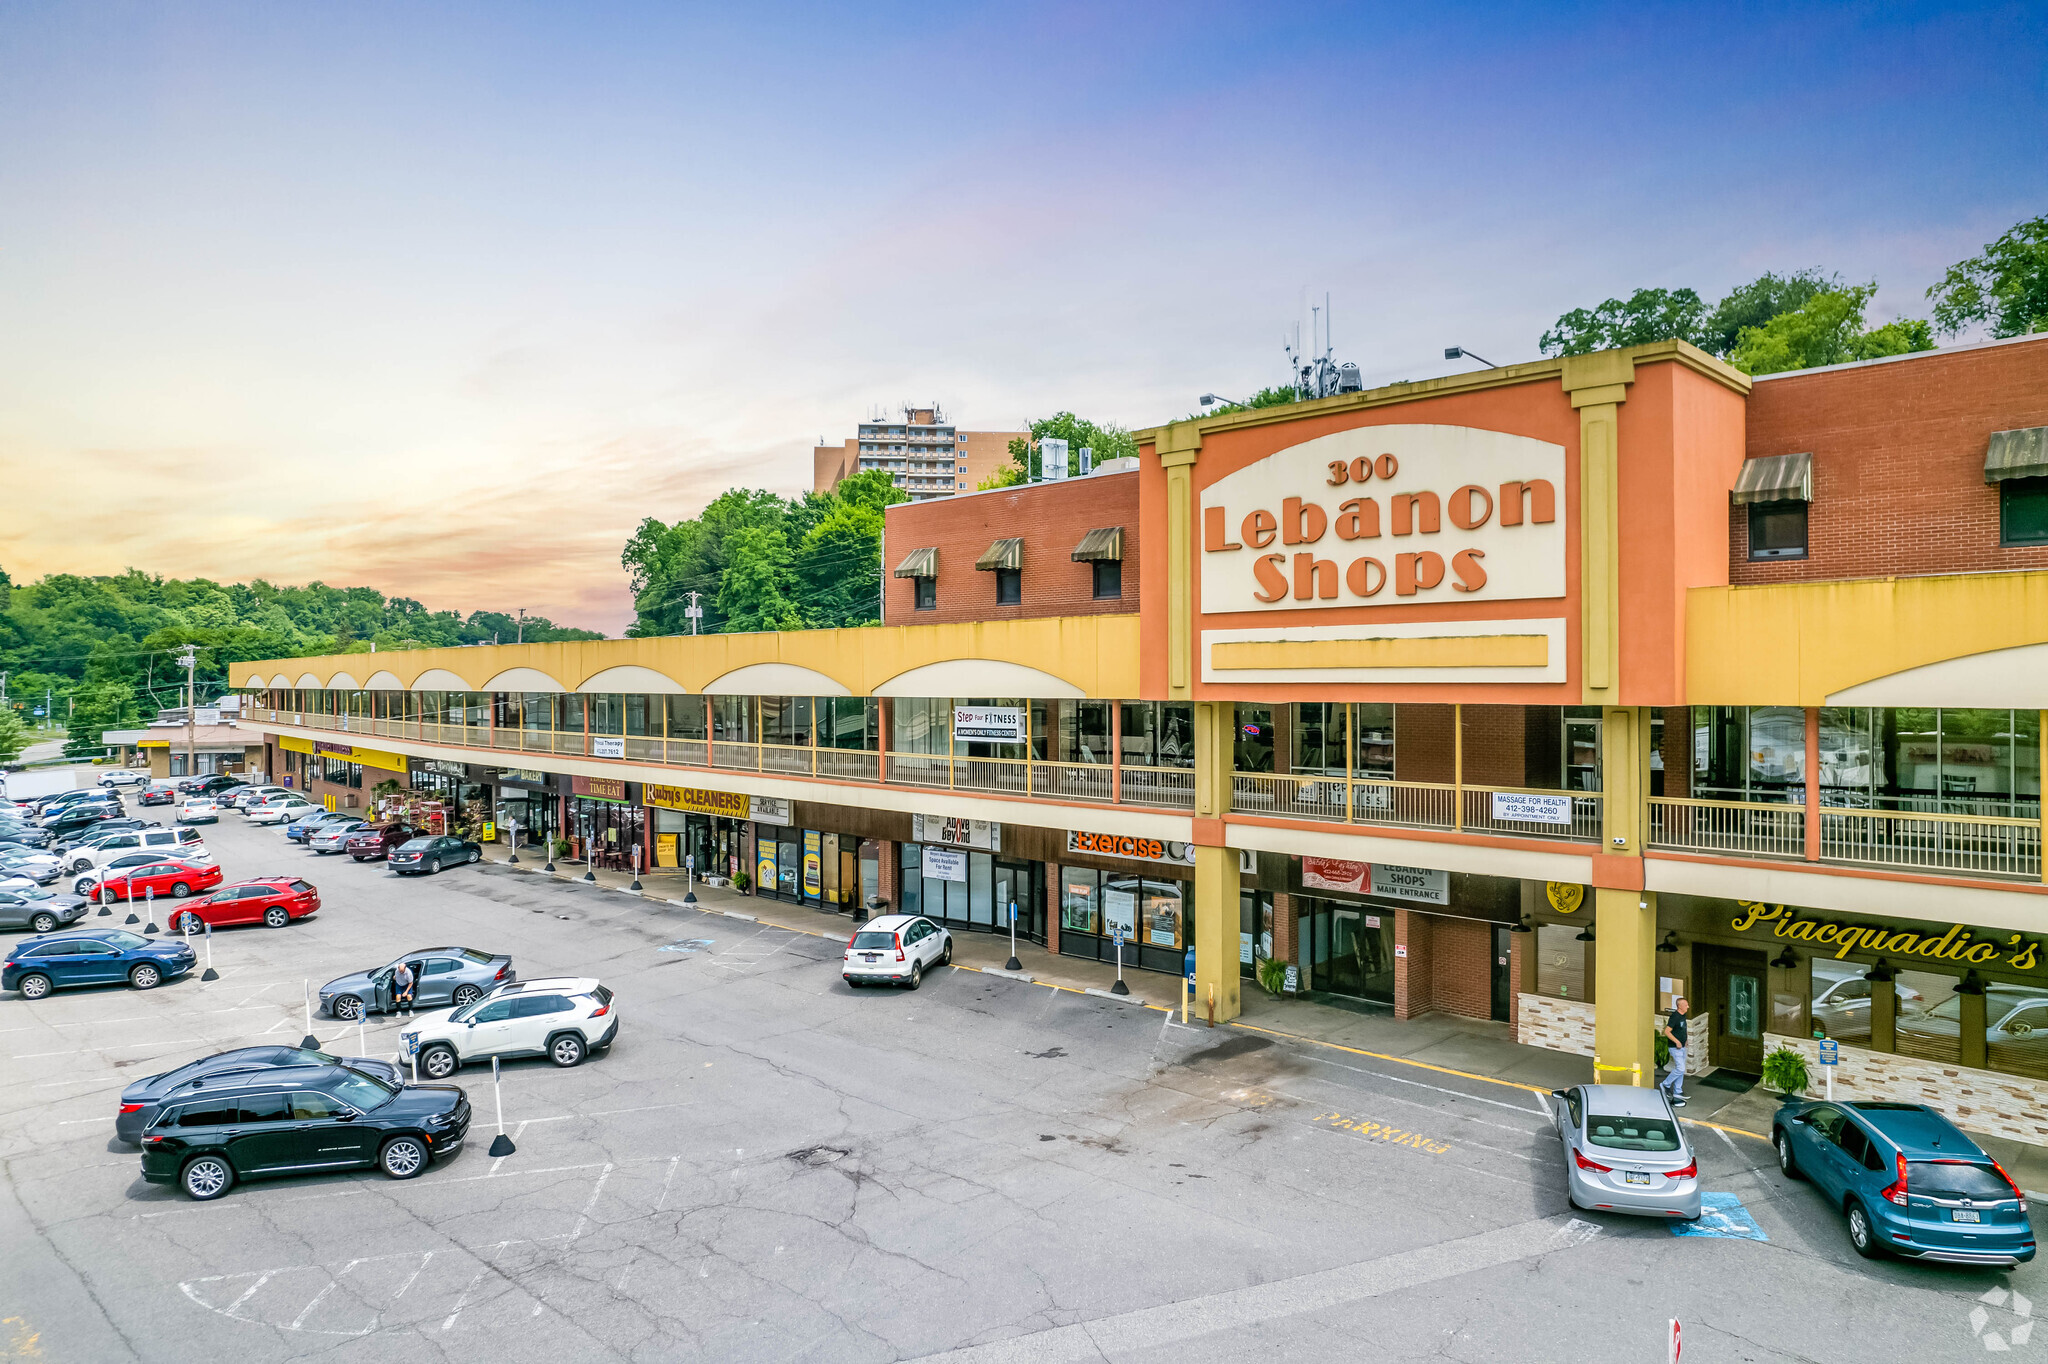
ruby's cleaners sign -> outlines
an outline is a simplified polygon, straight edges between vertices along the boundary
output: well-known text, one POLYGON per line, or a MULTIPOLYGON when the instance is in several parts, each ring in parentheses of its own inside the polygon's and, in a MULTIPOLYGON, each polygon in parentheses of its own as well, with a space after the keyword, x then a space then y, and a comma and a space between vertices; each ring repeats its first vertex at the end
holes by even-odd
POLYGON ((1549 442, 1484 429, 1431 425, 1370 426, 1328 435, 1282 450, 1219 480, 1202 492, 1201 605, 1204 613, 1458 601, 1556 598, 1565 595, 1564 447, 1549 442))

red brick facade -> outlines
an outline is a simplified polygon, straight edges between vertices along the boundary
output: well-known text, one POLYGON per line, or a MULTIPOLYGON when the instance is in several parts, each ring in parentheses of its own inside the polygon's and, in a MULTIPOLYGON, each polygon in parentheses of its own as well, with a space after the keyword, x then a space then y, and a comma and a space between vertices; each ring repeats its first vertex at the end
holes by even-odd
POLYGON ((1730 508, 1730 582, 1742 584, 2048 568, 2048 546, 1999 547, 1999 489, 1983 481, 1983 461, 1993 431, 2048 425, 2048 336, 2021 341, 1757 381, 1748 402, 1746 452, 1749 458, 1804 452, 1813 455, 1813 496, 1807 558, 1749 561, 1747 509, 1730 508))
POLYGON ((892 506, 887 510, 884 549, 886 623, 919 624, 1137 612, 1139 608, 1138 474, 1133 471, 892 506), (1124 563, 1121 598, 1096 599, 1092 566, 1069 557, 1088 529, 1122 526, 1124 563), (973 566, 995 540, 1024 538, 1020 603, 997 605, 997 574, 973 566), (894 570, 914 550, 931 547, 939 550, 935 609, 916 610, 913 580, 894 577, 894 570))
POLYGON ((1416 911, 1396 909, 1395 1016, 1403 1020, 1437 1012, 1478 1019, 1491 1018, 1492 924, 1483 921, 1435 916, 1416 911))

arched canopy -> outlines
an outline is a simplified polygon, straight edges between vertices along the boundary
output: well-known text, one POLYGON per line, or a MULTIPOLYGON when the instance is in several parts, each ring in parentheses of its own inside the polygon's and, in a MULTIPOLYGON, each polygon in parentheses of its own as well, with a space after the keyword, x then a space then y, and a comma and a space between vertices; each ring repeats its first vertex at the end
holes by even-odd
POLYGON ((264 688, 269 685, 260 674, 250 674, 244 684, 244 688, 264 688))
POLYGON ((819 671, 787 663, 761 663, 738 668, 721 676, 705 686, 704 693, 708 695, 834 696, 851 696, 851 689, 819 671))
POLYGON ((286 675, 280 673, 272 677, 269 685, 274 688, 283 689, 290 689, 294 685, 286 675))
POLYGON ((360 684, 347 671, 337 671, 330 678, 327 685, 330 689, 345 690, 358 690, 362 689, 360 684))
POLYGON ((584 680, 576 690, 587 693, 688 694, 686 688, 664 673, 638 665, 621 665, 605 669, 584 680))
POLYGON ((300 689, 318 690, 323 689, 325 684, 315 675, 309 672, 301 675, 296 685, 300 689))
POLYGON ((1051 674, 1024 665, 989 659, 956 659, 929 664, 900 673, 874 689, 874 695, 882 697, 962 697, 969 696, 1051 698, 1083 698, 1087 692, 1051 674))
POLYGON ((1828 705, 1927 706, 2039 709, 2048 708, 2048 643, 2038 643, 1971 654, 1910 668, 1848 687, 1825 697, 1828 705))
POLYGON ((412 685, 415 690, 451 690, 467 692, 475 689, 464 679, 444 669, 430 668, 422 672, 415 680, 412 685))
POLYGON ((480 690, 490 692, 514 692, 559 693, 571 690, 549 675, 534 668, 515 667, 501 672, 484 683, 480 690))
POLYGON ((365 689, 375 691, 399 691, 406 690, 405 686, 394 674, 387 670, 380 669, 369 677, 365 684, 365 689))

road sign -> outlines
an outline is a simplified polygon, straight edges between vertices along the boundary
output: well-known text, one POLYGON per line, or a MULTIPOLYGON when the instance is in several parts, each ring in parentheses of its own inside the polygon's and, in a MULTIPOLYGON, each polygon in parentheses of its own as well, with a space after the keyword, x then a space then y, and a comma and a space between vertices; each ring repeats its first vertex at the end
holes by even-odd
POLYGON ((1838 1064, 1838 1042, 1833 1039, 1821 1039, 1819 1043, 1819 1063, 1824 1066, 1834 1066, 1838 1064))

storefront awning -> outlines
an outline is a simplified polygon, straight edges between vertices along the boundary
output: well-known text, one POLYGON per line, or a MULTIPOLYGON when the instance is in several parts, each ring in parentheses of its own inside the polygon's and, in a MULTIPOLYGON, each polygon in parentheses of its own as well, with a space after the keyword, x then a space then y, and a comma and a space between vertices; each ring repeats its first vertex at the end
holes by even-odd
POLYGON ((1808 452, 1750 459, 1744 463, 1730 500, 1736 505, 1783 501, 1811 502, 1812 498, 1811 467, 1812 456, 1808 452))
POLYGON ((900 578, 936 578, 938 548, 928 547, 914 550, 893 570, 893 576, 900 578))
POLYGON ((1987 485, 2010 479, 2048 476, 2048 426, 1995 432, 1990 435, 1983 476, 1987 485))
POLYGON ((1071 560, 1078 561, 1113 560, 1120 561, 1123 557, 1123 526, 1091 529, 1071 554, 1071 560))
POLYGON ((1023 538, 996 539, 976 561, 975 568, 984 571, 1021 569, 1023 556, 1023 538))

